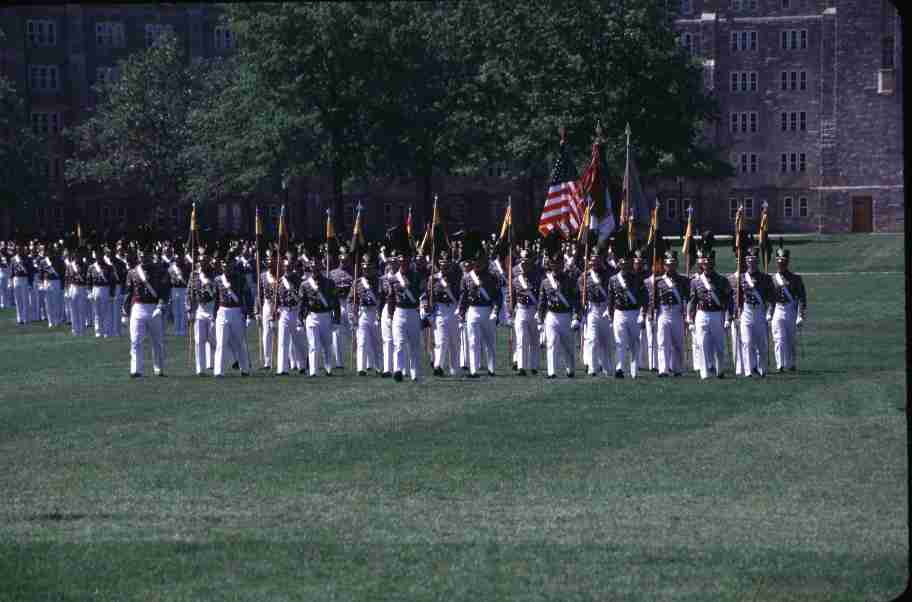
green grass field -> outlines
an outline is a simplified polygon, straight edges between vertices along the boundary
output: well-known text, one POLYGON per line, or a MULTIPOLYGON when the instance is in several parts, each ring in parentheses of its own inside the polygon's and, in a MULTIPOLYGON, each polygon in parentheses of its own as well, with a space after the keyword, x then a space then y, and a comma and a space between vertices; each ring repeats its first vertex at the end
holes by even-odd
MULTIPOLYGON (((317 379, 231 376, 221 381, 191 377, 185 341, 168 337, 168 378, 128 379, 128 338, 100 341, 37 325, 17 329, 12 311, 0 312, 0 601, 70 600, 643 600, 887 600, 902 592, 908 577, 903 238, 858 235, 790 243, 795 272, 875 271, 887 274, 806 276, 811 314, 801 342, 800 373, 741 380, 658 379, 520 378, 510 375, 504 330, 498 377, 476 380, 426 378, 421 384, 352 376, 317 379)), ((732 266, 728 251, 720 248, 720 267, 732 266)))

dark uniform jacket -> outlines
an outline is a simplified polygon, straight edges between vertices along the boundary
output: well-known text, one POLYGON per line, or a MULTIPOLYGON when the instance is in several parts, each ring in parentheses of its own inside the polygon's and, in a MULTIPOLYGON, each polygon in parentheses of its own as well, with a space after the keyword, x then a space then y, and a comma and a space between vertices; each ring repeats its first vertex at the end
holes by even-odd
POLYGON ((768 307, 773 301, 775 293, 773 281, 770 275, 758 270, 750 275, 746 272, 740 273, 741 288, 740 303, 737 295, 738 276, 737 272, 730 275, 729 279, 735 299, 736 310, 739 315, 745 304, 759 311, 764 306, 768 307))
POLYGON ((94 287, 107 287, 109 290, 109 296, 114 297, 117 285, 116 276, 113 267, 105 263, 103 258, 89 264, 87 272, 88 285, 94 287))
POLYGON ((123 311, 124 315, 129 315, 133 304, 137 303, 163 305, 167 304, 171 294, 170 281, 161 264, 149 263, 149 264, 136 267, 128 271, 124 291, 124 300, 123 311))
POLYGON ((221 308, 240 308, 245 317, 253 316, 254 303, 253 296, 244 273, 236 269, 229 269, 227 273, 220 274, 215 277, 216 297, 216 311, 221 308))
POLYGON ((547 273, 542 277, 539 292, 538 318, 543 321, 548 312, 557 313, 572 313, 574 319, 578 320, 580 315, 579 304, 579 290, 577 286, 577 279, 573 275, 563 272, 559 274, 547 273))
POLYGON ((385 302, 385 298, 382 291, 383 283, 380 277, 359 276, 357 280, 353 281, 349 295, 349 301, 354 304, 357 300, 357 307, 377 307, 379 310, 385 302))
POLYGON ((806 291, 801 277, 789 271, 782 273, 777 273, 771 276, 774 287, 774 297, 775 303, 786 305, 790 303, 789 294, 791 295, 792 299, 798 303, 799 311, 802 318, 806 317, 807 307, 807 300, 806 291))
POLYGON ((518 305, 527 308, 538 308, 539 300, 538 295, 541 287, 542 273, 538 268, 532 267, 527 273, 520 269, 514 271, 513 278, 512 297, 511 301, 513 310, 518 305))
POLYGON ((683 315, 690 296, 690 278, 676 273, 672 275, 661 275, 656 278, 653 297, 652 276, 647 286, 649 297, 649 309, 650 315, 657 315, 662 306, 669 306, 683 315))
POLYGON ((589 269, 578 277, 577 285, 580 291, 581 299, 581 306, 584 311, 588 309, 588 304, 603 304, 608 302, 608 287, 610 279, 612 275, 610 271, 602 269, 596 271, 598 282, 593 274, 593 270, 589 269), (587 307, 583 307, 582 296, 585 290, 586 303, 587 307))
POLYGON ((333 282, 336 288, 337 294, 340 299, 347 299, 350 293, 353 281, 353 276, 348 270, 348 269, 340 265, 329 272, 329 277, 333 282))
POLYGON ((643 272, 620 272, 609 278, 608 289, 608 313, 612 320, 615 310, 625 311, 646 309, 648 302, 648 293, 643 272))
POLYGON ((397 308, 410 309, 418 309, 422 301, 422 296, 426 290, 427 280, 415 270, 410 270, 405 273, 395 272, 387 276, 385 284, 387 288, 385 292, 389 306, 390 314, 397 308))
POLYGON ((320 273, 314 272, 309 276, 305 274, 301 282, 299 290, 300 305, 299 314, 299 320, 302 324, 310 312, 319 313, 331 312, 333 321, 339 321, 339 301, 334 282, 320 273))
POLYGON ((502 302, 502 296, 499 277, 487 270, 480 273, 470 271, 465 274, 461 281, 458 312, 460 316, 464 318, 469 306, 484 307, 491 307, 493 312, 499 313, 502 302))
POLYGON ((190 276, 189 285, 187 291, 187 302, 186 304, 188 317, 192 319, 195 315, 198 308, 202 305, 214 318, 215 314, 215 306, 218 293, 214 274, 210 272, 201 274, 199 268, 190 276))
POLYGON ((703 274, 691 278, 691 293, 688 304, 688 316, 693 319, 697 311, 712 312, 728 312, 729 315, 733 315, 734 305, 734 296, 729 280, 717 272, 713 272, 710 276, 703 274))
POLYGON ((433 313, 436 309, 437 304, 451 307, 459 303, 461 289, 462 273, 460 269, 451 266, 447 270, 435 272, 431 279, 431 286, 428 300, 427 309, 428 313, 433 313))

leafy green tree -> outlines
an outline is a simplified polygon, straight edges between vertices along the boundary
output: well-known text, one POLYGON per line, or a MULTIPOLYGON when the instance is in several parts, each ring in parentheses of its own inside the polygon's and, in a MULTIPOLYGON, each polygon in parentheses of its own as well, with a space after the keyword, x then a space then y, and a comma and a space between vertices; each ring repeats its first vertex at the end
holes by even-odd
POLYGON ((99 182, 107 189, 125 190, 144 195, 158 207, 180 202, 186 191, 185 181, 195 164, 188 150, 191 144, 190 113, 201 102, 210 68, 205 62, 188 62, 182 47, 173 34, 166 33, 149 49, 131 55, 121 62, 117 80, 96 88, 101 98, 91 117, 66 133, 75 146, 74 157, 66 162, 66 178, 71 183, 99 182))

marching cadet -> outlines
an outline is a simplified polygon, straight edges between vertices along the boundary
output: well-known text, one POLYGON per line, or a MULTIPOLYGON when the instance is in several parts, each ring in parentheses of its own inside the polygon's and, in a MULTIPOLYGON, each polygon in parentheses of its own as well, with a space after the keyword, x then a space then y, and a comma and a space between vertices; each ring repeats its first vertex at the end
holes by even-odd
POLYGON ((35 278, 33 285, 31 302, 35 311, 33 311, 33 321, 39 321, 47 319, 46 306, 46 289, 43 271, 43 267, 46 257, 44 244, 36 244, 32 255, 33 267, 35 278))
POLYGON ((641 334, 645 327, 645 316, 647 297, 642 271, 638 273, 634 271, 633 261, 627 249, 618 248, 615 252, 620 271, 609 279, 608 288, 608 302, 607 313, 611 318, 616 354, 615 378, 624 378, 627 367, 632 379, 637 377, 639 362, 641 334))
POLYGON ((534 376, 539 369, 540 357, 540 347, 537 317, 539 300, 537 295, 541 287, 541 273, 535 266, 534 258, 529 251, 524 249, 519 253, 520 261, 518 268, 513 275, 513 289, 511 315, 515 336, 514 341, 518 376, 526 376, 528 369, 534 376))
POLYGON ((177 244, 175 253, 169 260, 168 272, 171 279, 172 294, 171 305, 175 336, 187 336, 186 305, 188 276, 193 266, 185 255, 182 244, 177 244))
POLYGON ((350 266, 351 260, 345 247, 341 247, 338 256, 338 264, 328 275, 335 285, 339 301, 339 323, 334 325, 332 331, 334 364, 336 369, 344 370, 344 359, 346 350, 351 348, 351 333, 349 329, 352 323, 350 317, 350 310, 348 302, 353 280, 352 270, 350 266))
POLYGON ((349 303, 352 311, 351 318, 355 326, 356 346, 356 368, 359 376, 367 376, 367 370, 373 369, 378 374, 383 373, 382 357, 380 346, 380 318, 377 309, 386 304, 382 292, 382 285, 377 273, 377 265, 370 254, 364 254, 360 265, 361 271, 358 279, 352 283, 349 303))
POLYGON ((116 277, 112 267, 103 260, 104 254, 101 248, 96 248, 93 252, 94 260, 88 270, 88 284, 91 289, 90 295, 95 333, 96 338, 106 338, 111 336, 111 327, 110 323, 113 316, 111 305, 113 303, 116 286, 116 277))
POLYGON ((613 336, 611 329, 611 316, 608 312, 608 298, 607 285, 612 274, 606 270, 602 259, 597 252, 590 256, 587 271, 579 277, 578 286, 580 294, 585 290, 585 298, 583 327, 584 363, 590 376, 594 377, 601 373, 609 376, 613 371, 613 360, 612 356, 613 336))
POLYGON ((387 289, 386 293, 393 308, 392 329, 394 348, 394 380, 401 382, 406 371, 410 373, 411 380, 417 382, 421 375, 421 346, 420 342, 421 326, 419 311, 422 296, 426 288, 426 280, 412 268, 410 257, 411 251, 407 245, 402 245, 398 252, 399 269, 386 280, 387 289))
POLYGON ((24 245, 18 245, 15 253, 10 261, 10 271, 12 282, 14 301, 16 307, 17 325, 26 325, 30 320, 31 311, 29 306, 30 296, 30 290, 34 284, 34 270, 32 264, 25 255, 25 249, 24 245))
POLYGON ((802 278, 789 270, 790 251, 783 248, 781 239, 776 253, 777 272, 773 277, 775 306, 772 311, 771 322, 777 368, 779 372, 797 371, 797 336, 807 315, 807 297, 802 278))
MULTIPOLYGON (((745 256, 746 271, 741 272, 741 292, 740 307, 736 309, 736 318, 733 322, 733 327, 738 330, 741 348, 740 352, 741 374, 747 377, 756 376, 764 377, 767 372, 767 356, 768 342, 766 313, 774 297, 773 278, 758 270, 759 248, 749 248, 745 256)), ((736 274, 733 288, 738 286, 736 274)))
POLYGON ((9 293, 11 287, 10 274, 9 255, 7 251, 5 242, 0 241, 0 309, 5 309, 11 306, 9 293))
POLYGON ((215 278, 216 294, 216 349, 213 372, 215 377, 223 377, 224 373, 225 356, 229 352, 234 356, 240 369, 242 377, 250 375, 250 361, 247 345, 246 329, 252 321, 251 317, 254 312, 252 293, 248 285, 248 281, 236 260, 229 255, 222 262, 221 267, 222 273, 215 278))
POLYGON ((399 269, 398 259, 394 255, 391 249, 383 263, 385 272, 379 279, 379 283, 381 303, 380 329, 381 335, 383 368, 382 377, 386 378, 392 376, 394 365, 395 348, 393 339, 392 320, 395 309, 392 298, 386 293, 389 289, 388 281, 399 269))
MULTIPOLYGON (((459 351, 459 361, 463 374, 467 375, 469 372, 469 353, 468 330, 464 321, 465 320, 457 319, 460 346, 459 351)), ((459 265, 462 273, 459 286, 461 291, 462 282, 472 270, 472 262, 462 258, 459 265)), ((461 255, 461 240, 460 243, 460 257, 461 255)))
MULTIPOLYGON (((652 342, 652 330, 651 317, 648 312, 644 312, 645 322, 640 332, 639 351, 639 365, 645 369, 656 370, 656 359, 652 342)), ((647 264, 645 251, 641 249, 634 250, 633 267, 634 273, 641 277, 647 294, 647 300, 644 305, 648 305, 648 294, 650 290, 652 277, 651 270, 646 268, 647 264)))
POLYGON ((63 299, 62 276, 66 272, 66 267, 59 255, 57 249, 53 247, 40 265, 41 275, 45 289, 46 312, 49 329, 58 326, 64 321, 63 306, 63 299))
POLYGON ((275 332, 275 319, 276 313, 274 305, 274 299, 276 294, 277 274, 277 259, 273 249, 267 249, 264 268, 260 275, 258 312, 255 317, 261 321, 261 340, 262 370, 267 371, 272 369, 272 351, 275 332))
POLYGON ((85 248, 79 248, 71 261, 68 276, 71 289, 71 333, 78 336, 84 334, 91 316, 89 298, 89 278, 87 260, 87 252, 85 248))
POLYGON ((425 311, 432 321, 434 330, 434 352, 433 363, 435 376, 455 375, 459 360, 458 302, 462 275, 450 262, 448 251, 441 251, 439 255, 439 268, 432 276, 431 292, 428 296, 428 305, 425 311))
MULTIPOLYGON (((288 375, 289 370, 299 365, 298 361, 303 360, 306 350, 302 343, 301 336, 297 328, 299 323, 300 293, 302 281, 302 277, 295 269, 295 255, 290 251, 286 253, 285 268, 276 285, 278 291, 276 328, 277 332, 277 344, 276 375, 288 375)), ((304 374, 303 363, 298 371, 304 374)))
POLYGON ((123 244, 120 240, 117 244, 115 254, 111 257, 108 249, 104 259, 113 267, 115 273, 116 283, 114 303, 112 307, 112 317, 111 328, 113 336, 122 336, 120 315, 123 304, 126 276, 130 268, 126 260, 123 244))
POLYGON ((469 377, 478 379, 482 352, 486 353, 487 369, 489 376, 495 376, 496 356, 496 328, 498 321, 502 297, 498 279, 488 269, 490 264, 482 246, 471 244, 471 241, 465 241, 467 245, 466 253, 469 259, 473 261, 471 270, 463 278, 461 285, 458 314, 466 327, 468 343, 469 377))
POLYGON ((316 269, 313 260, 305 263, 303 278, 299 290, 300 303, 298 320, 306 332, 308 343, 309 377, 317 376, 318 363, 321 358, 326 376, 331 376, 334 363, 332 341, 332 325, 339 321, 339 302, 334 283, 316 269))
MULTIPOLYGON (((144 373, 144 356, 143 343, 147 334, 151 337, 152 345, 154 374, 164 376, 165 349, 164 344, 164 314, 170 295, 170 280, 160 265, 155 261, 150 247, 141 247, 137 253, 137 264, 127 275, 123 312, 123 321, 129 318, 130 338, 130 377, 141 377, 144 373)), ((78 311, 74 316, 74 324, 79 321, 78 311)), ((74 299, 74 311, 77 306, 74 299)))
POLYGON ((32 286, 28 289, 29 301, 29 309, 30 321, 35 322, 42 320, 44 316, 44 310, 43 303, 44 291, 42 290, 41 283, 36 277, 38 273, 41 257, 34 240, 29 245, 26 261, 30 263, 31 269, 33 275, 32 286))
POLYGON ((544 325, 546 344, 547 379, 555 379, 558 364, 563 361, 568 379, 575 376, 575 344, 572 333, 579 329, 579 309, 578 305, 579 291, 574 277, 564 272, 564 262, 559 254, 554 254, 546 265, 546 272, 541 282, 537 316, 538 322, 544 325))
POLYGON ((215 306, 217 298, 217 289, 215 283, 215 272, 204 248, 200 246, 197 258, 197 268, 190 276, 190 285, 187 289, 187 320, 193 330, 195 357, 195 367, 197 376, 209 376, 205 371, 213 369, 213 357, 216 346, 215 325, 215 306))
POLYGON ((703 355, 700 373, 702 379, 706 379, 712 373, 724 379, 725 341, 725 333, 728 329, 733 311, 733 298, 731 286, 728 280, 715 271, 715 252, 705 242, 697 252, 698 262, 702 270, 701 274, 693 279, 691 286, 691 293, 688 305, 688 322, 695 339, 699 340, 699 345, 703 355))
POLYGON ((664 275, 657 279, 655 299, 651 299, 650 311, 657 314, 656 328, 658 377, 667 377, 671 374, 678 378, 682 375, 684 367, 684 337, 685 327, 684 316, 686 309, 685 304, 690 295, 690 279, 677 273, 678 260, 676 251, 667 251, 663 256, 664 275))

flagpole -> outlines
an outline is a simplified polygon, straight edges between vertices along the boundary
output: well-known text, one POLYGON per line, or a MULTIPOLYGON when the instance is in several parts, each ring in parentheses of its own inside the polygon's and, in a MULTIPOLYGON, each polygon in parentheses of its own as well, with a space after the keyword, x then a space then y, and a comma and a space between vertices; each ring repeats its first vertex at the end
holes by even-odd
POLYGON ((651 327, 652 333, 652 343, 649 349, 649 358, 653 363, 657 371, 658 370, 657 351, 658 346, 657 335, 658 301, 656 297, 657 291, 657 283, 659 275, 657 266, 658 234, 658 219, 660 202, 657 196, 652 218, 652 231, 653 247, 652 270, 653 277, 652 284, 652 323, 651 327))
POLYGON ((357 292, 359 259, 357 253, 360 251, 358 238, 361 214, 363 207, 359 199, 356 211, 353 239, 352 251, 353 263, 352 305, 348 313, 355 318, 351 325, 352 330, 351 365, 357 371, 356 358, 357 334, 357 327, 359 319, 360 311, 357 292))
MULTIPOLYGON (((630 171, 630 143, 632 132, 629 122, 625 126, 626 144, 626 155, 624 196, 620 213, 620 220, 629 219, 629 214, 632 213, 630 206, 630 190, 632 183, 632 177, 630 171)), ((632 248, 631 244, 628 248, 632 248)))
MULTIPOLYGON (((194 274, 196 267, 196 242, 195 238, 196 222, 196 202, 194 201, 192 205, 190 224, 189 243, 191 247, 191 266, 190 279, 188 291, 188 308, 192 307, 193 297, 194 274)), ((193 368, 192 355, 195 331, 194 322, 196 317, 191 312, 191 317, 189 321, 188 319, 190 331, 188 338, 188 361, 193 368)))
MULTIPOLYGON (((692 237, 692 219, 693 209, 692 204, 687 208, 688 218, 687 225, 684 236, 684 243, 682 246, 682 252, 685 256, 686 274, 689 282, 691 275, 691 267, 690 245, 693 244, 692 237)), ((685 351, 685 365, 693 367, 693 342, 690 333, 690 329, 685 325, 684 329, 685 351), (692 340, 688 342, 688 337, 692 340), (691 357, 688 359, 688 353, 691 357)), ((685 324, 687 321, 687 304, 686 300, 682 304, 682 312, 685 324)))
POLYGON ((275 278, 273 296, 273 303, 271 309, 270 323, 275 323, 273 335, 272 358, 274 364, 281 372, 281 367, 277 363, 278 339, 278 328, 277 319, 278 309, 279 273, 283 255, 282 244, 284 236, 285 224, 285 215, 286 207, 282 204, 279 220, 278 231, 277 251, 275 265, 275 278))
MULTIPOLYGON (((509 218, 507 234, 508 249, 507 260, 507 316, 512 316, 512 298, 513 294, 512 287, 513 245, 512 199, 512 195, 508 195, 508 202, 507 211, 509 218)), ((512 326, 509 329, 509 352, 511 365, 515 365, 514 356, 514 334, 512 326)))
MULTIPOLYGON (((581 317, 583 322, 580 328, 580 351, 585 361, 584 348, 585 322, 588 309, 588 301, 589 257, 589 234, 588 230, 591 217, 591 211, 593 202, 591 198, 591 190, 590 193, 590 200, 587 206, 583 222, 584 234, 585 238, 584 249, 583 281, 581 317)), ((588 370, 594 370, 595 366, 589 365, 588 370)), ((590 358, 590 364, 593 359, 590 358)))
POLYGON ((744 370, 744 360, 740 338, 740 329, 737 322, 740 321, 742 297, 742 254, 743 250, 742 246, 741 233, 743 225, 743 205, 738 210, 736 217, 735 232, 736 256, 737 265, 736 270, 736 295, 735 314, 732 320, 734 353, 733 357, 735 364, 735 376, 738 376, 737 370, 739 365, 743 374, 744 370))
POLYGON ((257 346, 261 351, 261 363, 265 368, 265 359, 266 351, 263 347, 263 338, 262 333, 264 316, 263 315, 262 282, 261 273, 261 261, 260 248, 262 245, 262 237, 263 233, 261 212, 259 206, 255 206, 255 244, 256 248, 255 253, 256 268, 257 288, 257 313, 261 316, 257 324, 258 330, 258 342, 257 346))
MULTIPOLYGON (((429 311, 432 316, 434 310, 433 287, 433 280, 436 256, 436 241, 435 230, 437 218, 437 211, 438 195, 435 193, 432 214, 430 234, 431 236, 431 257, 429 269, 429 274, 427 286, 427 291, 429 302, 429 311)), ((432 370, 433 368, 433 359, 431 343, 431 338, 433 334, 433 329, 429 325, 425 340, 426 351, 430 357, 432 370)), ((410 209, 410 217, 411 215, 411 207, 410 209)))
POLYGON ((329 229, 331 217, 331 210, 327 207, 326 212, 327 218, 325 230, 326 239, 325 246, 325 276, 329 278, 330 254, 329 235, 330 231, 329 229))

